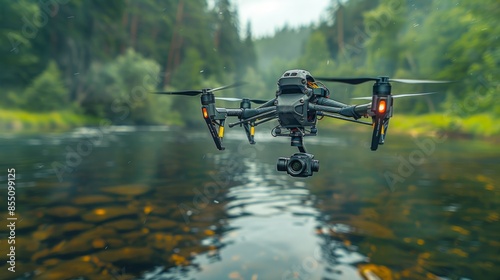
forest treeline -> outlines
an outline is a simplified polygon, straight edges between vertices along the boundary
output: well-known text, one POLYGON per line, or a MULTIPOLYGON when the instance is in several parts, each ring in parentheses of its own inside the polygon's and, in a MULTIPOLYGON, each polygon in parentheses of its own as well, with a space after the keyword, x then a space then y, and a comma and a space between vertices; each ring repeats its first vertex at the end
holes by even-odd
MULTIPOLYGON (((496 0, 460 1, 402 0, 365 0, 333 1, 322 15, 303 14, 320 19, 318 24, 296 28, 283 27, 270 37, 254 38, 250 23, 240 27, 236 7, 228 0, 175 0, 167 1, 151 0, 137 1, 55 0, 45 1, 25 0, 11 1, 3 0, 0 15, 1 72, 2 97, 0 107, 5 111, 44 113, 62 111, 95 119, 107 119, 116 124, 149 124, 162 123, 192 126, 200 125, 199 99, 180 96, 163 96, 151 94, 154 89, 199 89, 242 81, 248 82, 246 86, 219 94, 226 96, 248 96, 256 98, 272 98, 276 88, 276 81, 286 69, 303 68, 318 76, 372 76, 384 75, 401 78, 436 79, 455 81, 446 85, 393 85, 394 93, 437 91, 441 93, 416 99, 398 100, 398 113, 420 114, 425 113, 453 114, 464 117, 481 114, 496 117, 500 115, 500 102, 498 98, 500 69, 500 6, 496 0)), ((354 86, 328 84, 334 96, 348 102, 350 97, 371 95, 371 85, 354 86)), ((227 106, 239 104, 222 103, 227 106)))

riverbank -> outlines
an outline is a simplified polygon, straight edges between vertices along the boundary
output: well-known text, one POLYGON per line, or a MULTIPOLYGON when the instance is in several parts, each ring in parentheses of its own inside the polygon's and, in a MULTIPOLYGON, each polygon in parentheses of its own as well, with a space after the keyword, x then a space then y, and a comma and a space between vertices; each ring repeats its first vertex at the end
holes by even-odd
POLYGON ((20 110, 0 110, 0 129, 5 132, 23 133, 40 132, 62 131, 82 126, 89 126, 98 125, 99 121, 97 118, 75 113, 70 111, 58 111, 42 113, 27 112, 20 110))
MULTIPOLYGON (((493 116, 486 114, 482 114, 466 117, 462 117, 439 114, 413 115, 403 115, 399 114, 390 119, 390 133, 418 135, 427 135, 444 134, 458 137, 477 138, 487 138, 500 139, 500 123, 496 121, 493 116)), ((350 122, 345 122, 340 120, 329 119, 325 121, 332 127, 357 130, 367 128, 363 126, 358 126, 350 122)), ((370 119, 360 119, 361 121, 370 122, 370 119)))
MULTIPOLYGON (((474 138, 491 138, 500 139, 500 122, 497 122, 493 116, 486 114, 482 114, 461 118, 457 116, 438 114, 414 115, 400 115, 400 114, 391 118, 390 125, 390 132, 415 135, 428 134, 446 134, 456 136, 474 138)), ((94 126, 99 125, 100 119, 68 111, 59 111, 44 113, 36 113, 17 110, 0 110, 0 129, 5 132, 13 132, 17 133, 32 132, 61 131, 83 126, 94 126)), ((334 119, 326 119, 321 121, 319 125, 320 129, 336 129, 340 128, 357 130, 367 128, 364 126, 358 126, 352 123, 334 119)), ((360 119, 363 121, 370 121, 370 119, 360 119)))

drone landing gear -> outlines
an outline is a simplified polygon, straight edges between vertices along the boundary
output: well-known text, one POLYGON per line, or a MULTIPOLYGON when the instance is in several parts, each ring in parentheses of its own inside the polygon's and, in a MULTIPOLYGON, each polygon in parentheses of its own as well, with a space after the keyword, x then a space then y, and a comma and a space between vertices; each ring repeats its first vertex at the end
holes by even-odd
POLYGON ((244 123, 242 124, 245 130, 249 143, 253 145, 254 144, 256 143, 254 139, 255 130, 255 126, 253 122, 251 124, 247 123, 244 123))
POLYGON ((205 119, 205 120, 211 135, 218 150, 225 150, 225 147, 223 147, 222 142, 224 131, 224 123, 223 119, 219 124, 214 121, 208 118, 205 119), (217 129, 215 125, 218 125, 219 129, 219 131, 217 131, 217 129))

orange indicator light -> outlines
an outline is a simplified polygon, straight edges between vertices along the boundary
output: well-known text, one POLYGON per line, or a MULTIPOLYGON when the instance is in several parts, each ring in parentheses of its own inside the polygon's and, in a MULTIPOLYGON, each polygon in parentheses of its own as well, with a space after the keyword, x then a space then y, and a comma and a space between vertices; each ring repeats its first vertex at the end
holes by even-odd
POLYGON ((202 107, 203 118, 204 117, 206 119, 209 117, 208 112, 206 107, 202 107))
POLYGON ((378 112, 381 114, 385 113, 386 111, 386 100, 382 99, 383 100, 380 100, 378 108, 378 112))

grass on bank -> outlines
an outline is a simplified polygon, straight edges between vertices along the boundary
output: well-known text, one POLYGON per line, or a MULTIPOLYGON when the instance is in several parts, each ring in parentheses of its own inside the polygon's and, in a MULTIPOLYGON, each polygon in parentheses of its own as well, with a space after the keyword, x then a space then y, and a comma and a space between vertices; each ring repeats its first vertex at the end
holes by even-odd
MULTIPOLYGON (((449 134, 468 135, 476 137, 481 137, 500 136, 500 122, 497 121, 494 116, 487 114, 480 114, 466 117, 462 117, 439 114, 411 115, 403 115, 399 114, 392 117, 390 121, 390 127, 391 133, 424 134, 446 133, 449 134)), ((350 127, 356 127, 357 125, 352 123, 339 120, 331 120, 327 120, 328 126, 345 128, 350 127)), ((370 118, 362 118, 361 121, 371 122, 370 118)), ((367 128, 359 124, 359 129, 365 129, 367 128)))
POLYGON ((97 125, 100 121, 94 117, 87 116, 68 111, 58 111, 39 113, 28 112, 21 110, 2 110, 0 112, 0 129, 5 132, 30 132, 51 131, 64 130, 80 126, 97 125))
POLYGON ((486 114, 481 114, 465 117, 437 114, 429 114, 427 115, 410 115, 398 116, 391 119, 391 129, 394 129, 398 131, 406 131, 416 133, 442 133, 461 134, 475 136, 479 137, 500 136, 500 123, 496 121, 494 116, 486 114))

